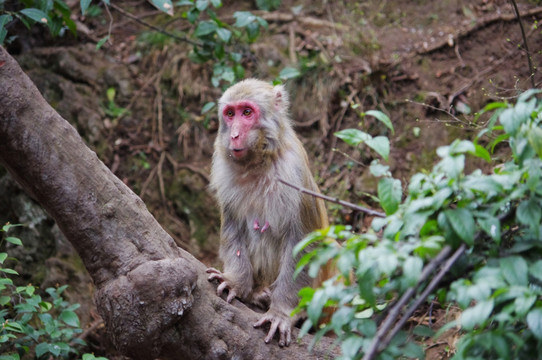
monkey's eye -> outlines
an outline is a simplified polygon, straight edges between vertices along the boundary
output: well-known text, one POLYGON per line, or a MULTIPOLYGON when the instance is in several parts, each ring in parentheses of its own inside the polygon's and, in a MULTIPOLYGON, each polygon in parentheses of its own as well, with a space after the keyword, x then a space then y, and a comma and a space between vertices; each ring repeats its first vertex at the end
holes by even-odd
POLYGON ((252 113, 252 109, 250 108, 245 108, 243 112, 243 115, 246 116, 250 116, 252 113))
POLYGON ((229 117, 233 117, 234 115, 234 111, 232 109, 228 109, 225 113, 226 116, 229 117))

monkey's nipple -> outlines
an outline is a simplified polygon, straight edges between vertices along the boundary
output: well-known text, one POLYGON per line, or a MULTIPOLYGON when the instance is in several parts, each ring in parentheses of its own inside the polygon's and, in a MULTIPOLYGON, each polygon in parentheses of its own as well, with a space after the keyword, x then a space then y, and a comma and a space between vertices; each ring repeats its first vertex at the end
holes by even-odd
POLYGON ((256 230, 260 230, 260 232, 263 233, 270 227, 270 225, 268 221, 265 221, 265 223, 261 229, 260 229, 259 220, 257 219, 256 218, 253 224, 253 229, 256 230))

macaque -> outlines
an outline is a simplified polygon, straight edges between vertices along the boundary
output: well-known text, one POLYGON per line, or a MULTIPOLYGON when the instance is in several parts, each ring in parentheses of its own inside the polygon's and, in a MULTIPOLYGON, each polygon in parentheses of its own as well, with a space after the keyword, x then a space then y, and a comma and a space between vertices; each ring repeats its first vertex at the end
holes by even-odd
POLYGON ((280 346, 288 346, 291 342, 291 329, 296 320, 289 315, 298 303, 298 291, 305 286, 317 285, 326 275, 321 273, 318 279, 311 279, 305 271, 293 278, 297 260, 292 253, 294 246, 310 232, 327 226, 328 222, 323 201, 300 192, 278 181, 279 177, 289 183, 315 191, 319 191, 308 166, 307 154, 295 133, 288 113, 289 103, 288 94, 282 85, 273 86, 257 79, 248 79, 238 83, 227 90, 218 102, 219 129, 214 148, 211 176, 211 188, 215 191, 221 213, 221 242, 219 255, 224 265, 224 272, 212 268, 208 268, 209 280, 219 280, 217 291, 219 297, 227 289, 227 301, 231 302, 235 297, 269 309, 253 326, 259 327, 269 322, 271 325, 264 342, 269 343, 278 329, 280 346))

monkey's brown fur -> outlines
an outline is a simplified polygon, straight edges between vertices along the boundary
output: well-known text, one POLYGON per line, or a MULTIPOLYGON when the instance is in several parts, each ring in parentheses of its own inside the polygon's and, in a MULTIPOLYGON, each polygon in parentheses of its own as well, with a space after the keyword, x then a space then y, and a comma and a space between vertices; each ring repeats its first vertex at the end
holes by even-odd
POLYGON ((269 342, 278 328, 280 335, 279 345, 288 345, 291 340, 291 327, 294 320, 289 315, 298 302, 297 292, 303 287, 313 285, 327 278, 329 274, 322 274, 316 279, 312 279, 303 271, 294 281, 293 276, 297 260, 292 257, 292 249, 305 235, 314 230, 326 227, 328 223, 325 207, 322 200, 301 193, 279 182, 277 178, 314 191, 319 191, 309 168, 307 153, 293 130, 288 111, 288 94, 282 86, 273 86, 263 81, 247 79, 229 88, 219 100, 219 132, 215 142, 211 178, 211 187, 215 192, 221 212, 221 236, 220 257, 224 264, 224 272, 209 268, 210 279, 218 279, 221 283, 218 288, 218 293, 228 290, 228 302, 235 297, 258 304, 269 304, 269 309, 254 326, 260 326, 267 322, 272 324, 265 341, 269 342))

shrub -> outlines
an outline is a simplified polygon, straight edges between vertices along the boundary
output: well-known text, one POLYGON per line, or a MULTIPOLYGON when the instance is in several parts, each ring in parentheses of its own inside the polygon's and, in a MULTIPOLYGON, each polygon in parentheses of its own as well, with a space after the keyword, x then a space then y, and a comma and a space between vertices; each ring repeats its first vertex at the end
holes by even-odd
MULTIPOLYGON (((311 234, 295 248, 296 253, 314 243, 318 244, 301 259, 297 269, 307 266, 310 274, 315 275, 319 267, 333 258, 340 274, 317 289, 304 289, 299 293, 302 299, 297 311, 305 310, 308 317, 302 328, 302 336, 317 324, 324 307, 334 307, 335 311, 329 322, 317 329, 315 340, 330 331, 336 334, 341 345, 344 359, 391 359, 399 357, 423 358, 424 353, 415 336, 439 335, 449 327, 460 326, 463 334, 455 350, 454 359, 537 358, 542 350, 542 222, 542 128, 542 102, 536 98, 537 90, 531 90, 521 95, 514 106, 502 102, 489 104, 483 111, 493 113, 486 127, 473 141, 458 140, 437 150, 440 160, 429 173, 416 173, 411 179, 403 199, 399 180, 393 179, 386 166, 374 161, 370 171, 382 177, 378 186, 378 197, 387 216, 374 218, 371 229, 365 234, 355 234, 347 226, 335 225, 311 234), (460 318, 434 333, 433 329, 419 325, 410 334, 400 329, 414 310, 425 303, 429 295, 437 297, 443 308, 456 303, 462 310, 460 318), (483 135, 492 138, 491 151, 498 144, 510 146, 509 161, 493 166, 492 174, 484 174, 480 169, 465 175, 465 160, 468 155, 491 161, 491 153, 477 143, 483 135), (329 238, 343 241, 342 248, 329 238)), ((361 144, 373 138, 349 129, 350 134, 362 140, 361 144)))

